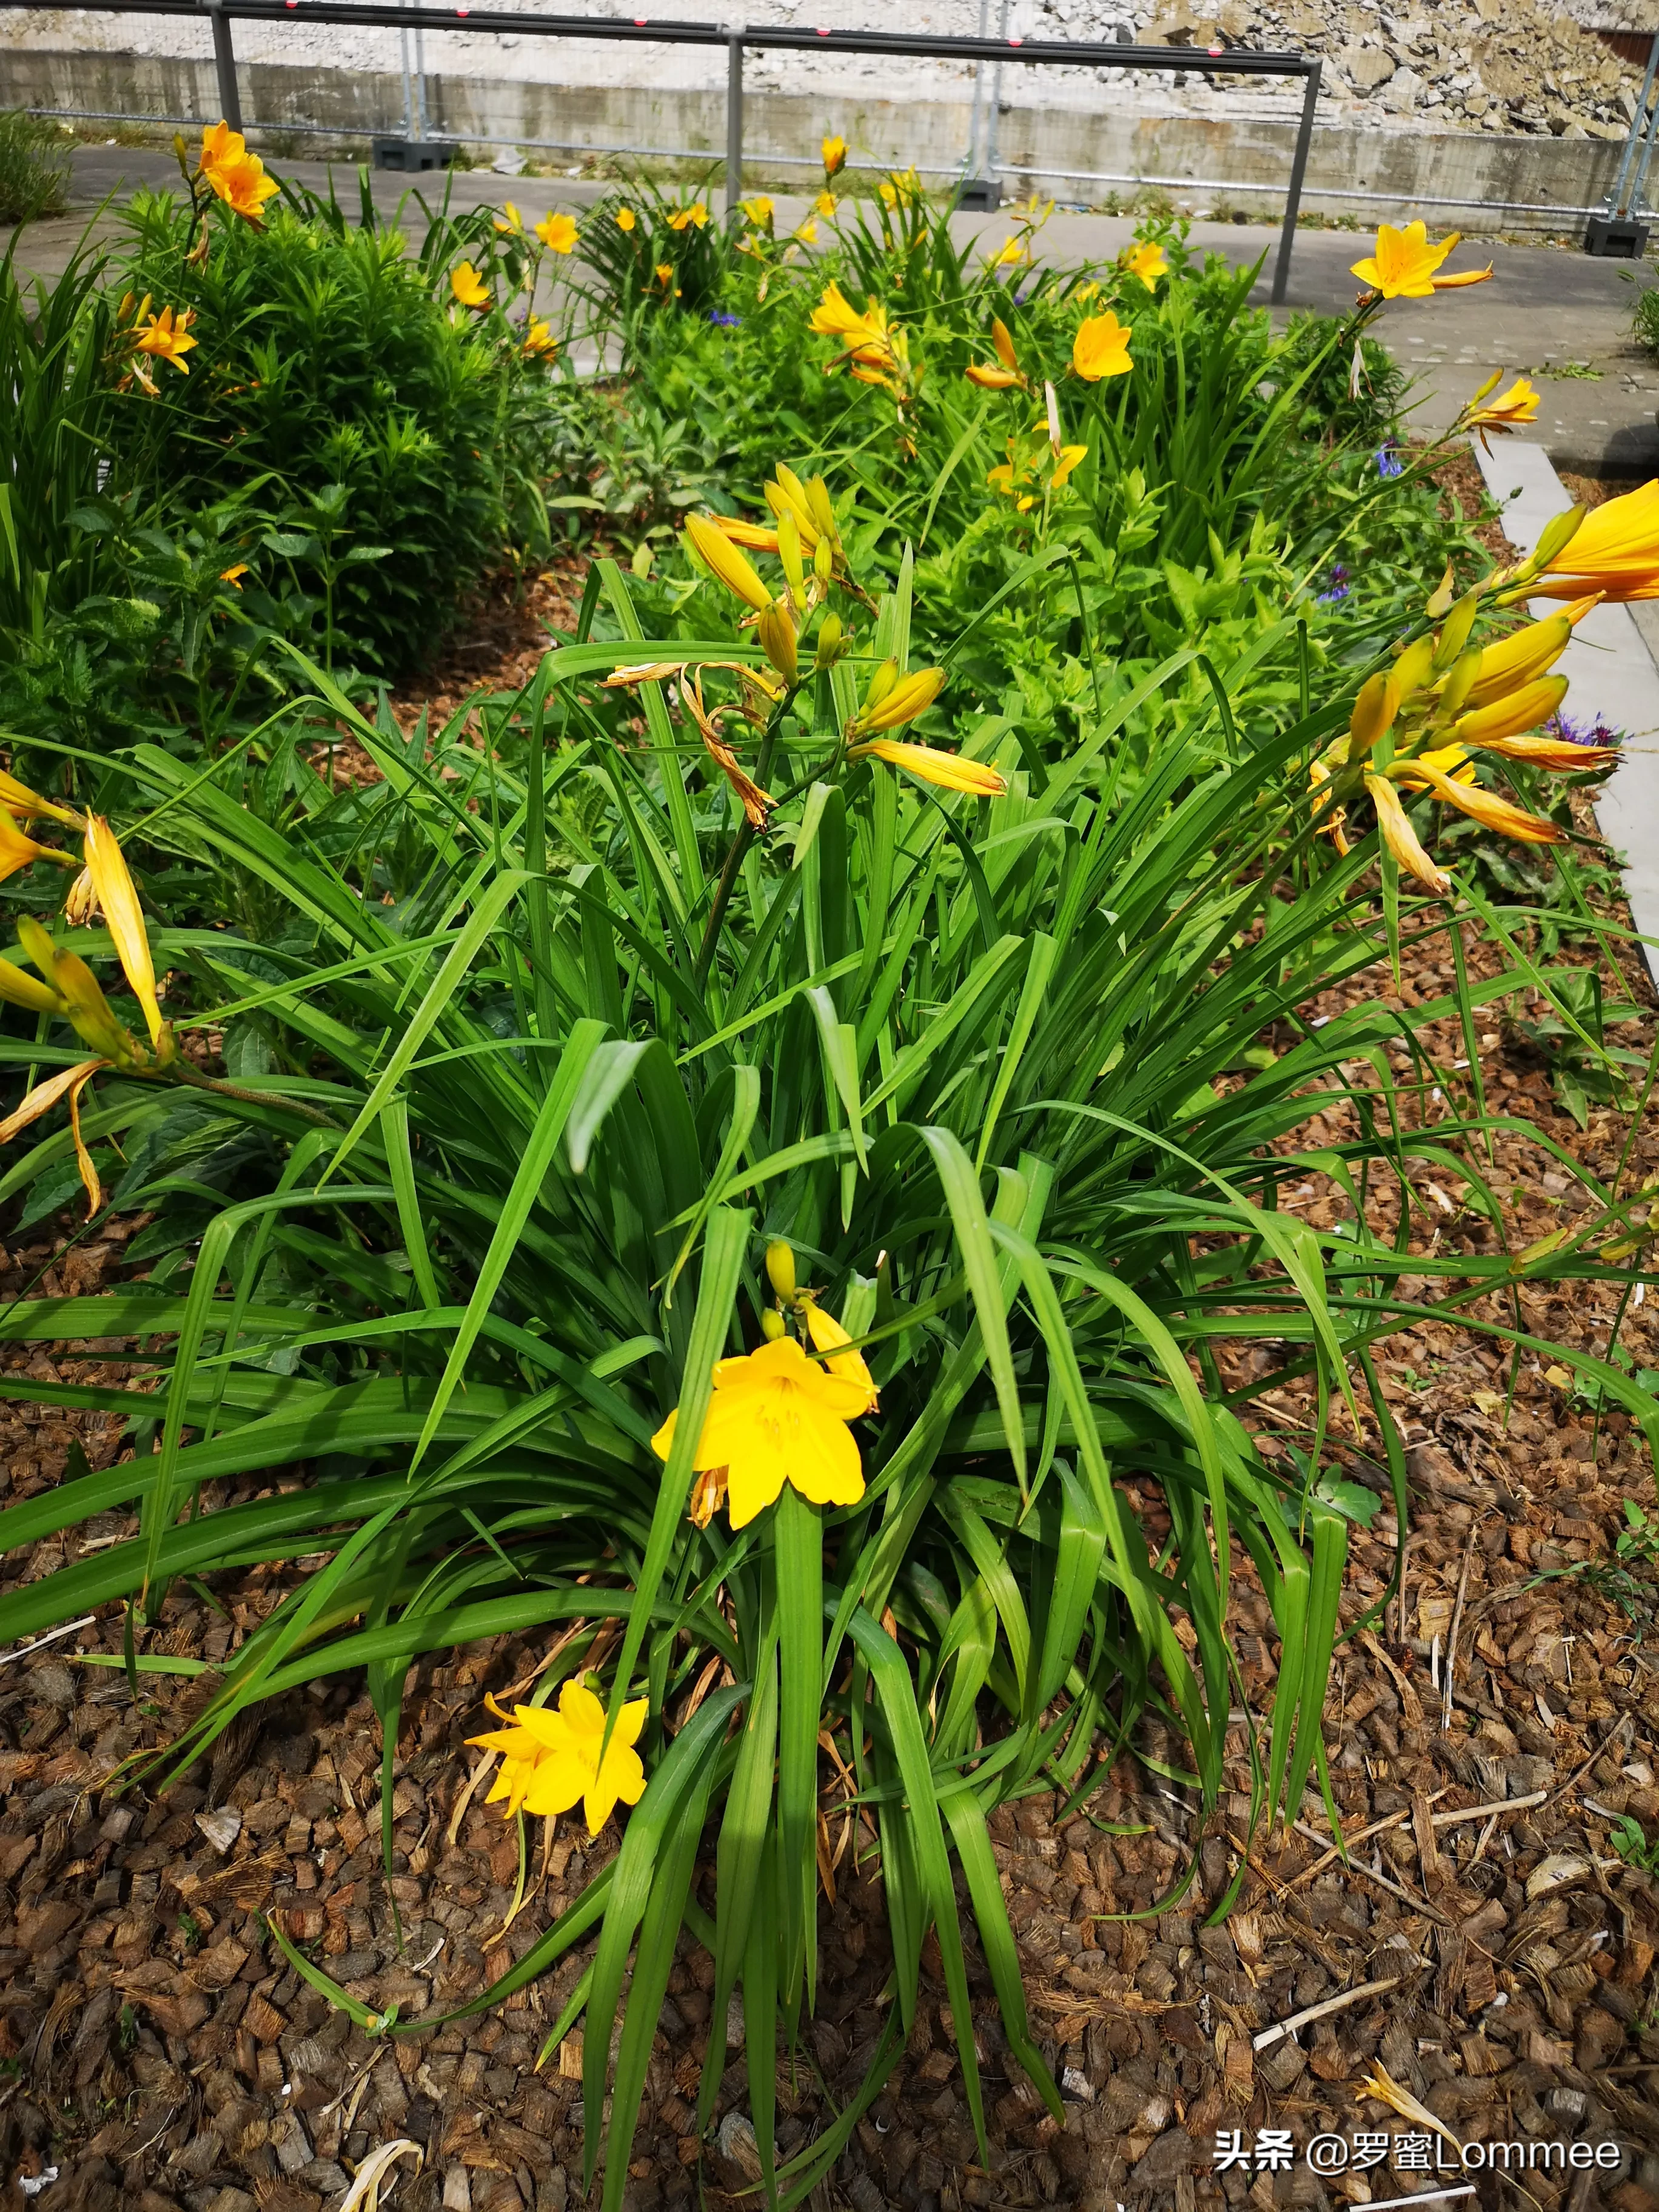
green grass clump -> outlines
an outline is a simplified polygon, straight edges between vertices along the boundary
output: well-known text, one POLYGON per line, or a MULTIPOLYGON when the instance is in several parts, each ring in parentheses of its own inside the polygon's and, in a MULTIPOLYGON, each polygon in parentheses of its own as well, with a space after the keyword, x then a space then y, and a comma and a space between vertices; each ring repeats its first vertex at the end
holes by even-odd
POLYGON ((21 110, 0 112, 0 224, 21 224, 64 213, 69 206, 70 164, 61 130, 51 121, 21 110))

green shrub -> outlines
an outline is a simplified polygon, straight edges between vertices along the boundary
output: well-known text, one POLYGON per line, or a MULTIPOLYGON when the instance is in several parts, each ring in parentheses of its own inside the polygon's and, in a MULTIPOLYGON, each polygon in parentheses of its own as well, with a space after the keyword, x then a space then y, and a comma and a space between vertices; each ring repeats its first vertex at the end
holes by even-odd
POLYGON ((477 316, 455 303, 449 271, 470 250, 488 280, 506 273, 485 210, 465 224, 428 219, 421 252, 410 255, 401 231, 381 224, 365 191, 361 219, 354 223, 336 202, 292 192, 257 226, 228 216, 205 231, 206 256, 192 258, 199 229, 191 202, 143 192, 131 203, 122 279, 130 290, 189 310, 198 345, 185 377, 160 373, 156 398, 121 418, 121 464, 155 483, 175 513, 244 501, 250 574, 242 590, 247 612, 278 635, 310 645, 327 665, 354 660, 370 672, 396 675, 429 652, 451 621, 461 591, 507 558, 514 526, 534 504, 536 445, 547 369, 521 351, 524 332, 495 307, 477 316))
POLYGON ((62 131, 52 122, 22 111, 0 112, 0 224, 19 224, 64 213, 69 206, 70 161, 62 131))

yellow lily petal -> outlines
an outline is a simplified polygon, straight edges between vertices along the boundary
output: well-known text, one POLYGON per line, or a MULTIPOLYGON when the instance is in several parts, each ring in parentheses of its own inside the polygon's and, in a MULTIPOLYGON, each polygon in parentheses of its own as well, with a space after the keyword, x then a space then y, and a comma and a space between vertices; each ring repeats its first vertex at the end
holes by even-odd
POLYGON ((1375 804, 1381 837, 1400 865, 1432 892, 1443 896, 1451 888, 1450 878, 1433 863, 1417 839, 1393 783, 1384 778, 1367 772, 1364 786, 1375 804))
POLYGON ((848 757, 873 757, 939 787, 985 797, 998 797, 1006 794, 1006 781, 997 770, 982 763, 918 744, 890 739, 880 739, 848 747, 848 757))
POLYGON ((144 1015, 152 1046, 157 1044, 164 1024, 156 994, 153 963, 139 900, 118 842, 104 817, 88 816, 84 844, 86 865, 127 981, 144 1015))
POLYGON ((771 605, 772 597, 750 562, 714 520, 695 514, 686 517, 685 532, 703 563, 726 587, 759 612, 771 605))

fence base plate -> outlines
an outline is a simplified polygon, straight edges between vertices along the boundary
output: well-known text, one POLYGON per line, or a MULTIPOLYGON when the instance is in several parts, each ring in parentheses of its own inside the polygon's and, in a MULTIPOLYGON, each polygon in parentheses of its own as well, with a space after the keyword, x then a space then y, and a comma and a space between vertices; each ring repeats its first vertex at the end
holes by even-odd
POLYGON ((1649 233, 1647 226, 1631 218, 1595 216, 1588 221, 1583 250, 1595 257, 1639 259, 1644 255, 1649 233))
POLYGON ((371 142, 373 166, 377 171, 419 172, 449 167, 456 151, 454 142, 439 139, 412 140, 399 137, 375 136, 371 142))
POLYGON ((975 177, 964 179, 958 189, 956 204, 959 209, 974 211, 995 211, 1003 203, 1000 183, 994 179, 975 177))

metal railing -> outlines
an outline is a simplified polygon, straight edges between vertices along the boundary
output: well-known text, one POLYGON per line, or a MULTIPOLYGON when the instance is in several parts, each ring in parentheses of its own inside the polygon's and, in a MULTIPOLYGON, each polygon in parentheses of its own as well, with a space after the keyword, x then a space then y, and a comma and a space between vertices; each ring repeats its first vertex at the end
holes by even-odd
MULTIPOLYGON (((1270 290, 1273 304, 1284 302, 1321 83, 1322 62, 1313 56, 1237 48, 1209 49, 902 33, 818 30, 782 26, 748 26, 730 29, 684 20, 591 17, 481 8, 388 4, 388 0, 76 0, 95 12, 210 20, 221 112, 234 128, 243 128, 233 40, 234 23, 349 25, 416 33, 437 30, 483 36, 534 36, 724 48, 727 55, 725 194, 728 211, 741 196, 744 159, 744 58, 746 51, 936 59, 981 64, 1302 79, 1305 90, 1285 191, 1285 205, 1270 290)), ((0 9, 38 6, 40 0, 0 0, 0 9)))

